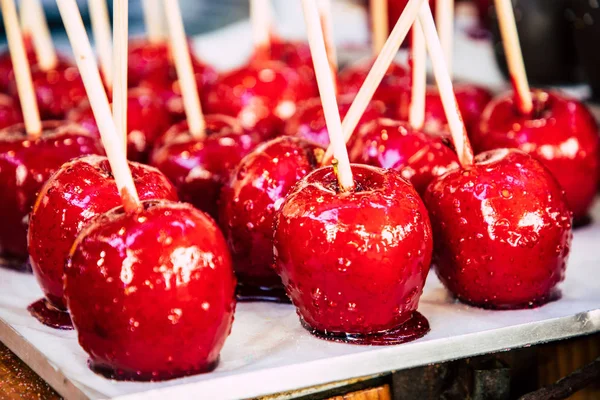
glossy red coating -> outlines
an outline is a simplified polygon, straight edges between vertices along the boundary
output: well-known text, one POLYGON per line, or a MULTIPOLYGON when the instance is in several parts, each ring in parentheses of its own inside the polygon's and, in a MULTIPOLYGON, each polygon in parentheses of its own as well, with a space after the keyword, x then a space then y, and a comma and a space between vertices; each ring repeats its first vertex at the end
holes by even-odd
MULTIPOLYGON (((173 64, 168 41, 152 43, 145 39, 134 39, 129 42, 128 67, 128 85, 131 87, 139 86, 142 81, 148 80, 164 82, 172 82, 176 80, 176 72, 173 64)), ((216 79, 217 75, 216 71, 211 67, 201 62, 194 53, 191 44, 189 48, 194 71, 196 75, 197 82, 201 85, 212 82, 216 79)))
MULTIPOLYGON (((128 155, 129 160, 141 162, 146 162, 156 139, 167 130, 170 125, 170 117, 161 100, 157 98, 151 90, 139 87, 128 90, 127 101, 128 155)), ((100 136, 90 104, 86 101, 79 107, 68 113, 68 119, 82 125, 92 133, 98 137, 100 136)))
POLYGON ((598 127, 592 114, 582 103, 558 93, 536 90, 533 94, 535 111, 533 116, 524 116, 517 111, 512 94, 505 94, 495 99, 485 110, 478 129, 473 136, 472 141, 476 152, 506 147, 520 149, 535 157, 547 167, 565 191, 567 200, 573 212, 576 221, 584 219, 588 214, 598 188, 600 152, 600 146, 598 134, 598 127))
POLYGON ((8 95, 0 94, 0 130, 16 124, 23 122, 23 118, 18 102, 8 95))
POLYGON ((66 162, 78 156, 89 154, 103 154, 103 149, 99 141, 78 125, 55 121, 48 121, 43 123, 43 131, 41 137, 35 140, 29 139, 22 124, 13 126, 0 131, 0 186, 2 190, 0 194, 0 255, 7 259, 13 259, 17 262, 23 262, 27 257, 27 217, 35 202, 37 194, 48 178, 66 162))
POLYGON ((298 102, 318 95, 316 84, 315 80, 305 81, 297 71, 280 62, 272 61, 254 62, 245 67, 233 71, 223 76, 219 80, 204 96, 205 113, 224 114, 238 118, 245 129, 252 129, 260 134, 265 140, 282 134, 284 122, 296 112, 298 102))
POLYGON ((187 204, 162 201, 145 201, 143 210, 135 213, 125 213, 121 207, 114 209, 91 222, 78 237, 65 270, 65 291, 69 309, 82 347, 90 355, 90 368, 111 378, 121 380, 163 380, 210 371, 216 367, 221 349, 231 329, 235 307, 235 280, 225 240, 215 223, 203 213, 187 204))
MULTIPOLYGON (((489 90, 480 86, 469 84, 458 83, 454 85, 456 100, 468 133, 472 133, 475 129, 487 104, 492 100, 492 96, 489 90)), ((429 133, 441 136, 445 136, 448 131, 446 116, 438 89, 434 86, 428 86, 426 90, 426 98, 425 123, 424 130, 429 133)), ((400 103, 396 113, 395 117, 401 120, 408 120, 409 116, 409 109, 411 101, 410 89, 402 94, 400 103)))
POLYGON ((262 49, 257 49, 253 55, 251 62, 260 62, 267 60, 279 61, 296 70, 305 82, 311 82, 316 79, 314 69, 310 48, 307 42, 301 41, 294 41, 284 40, 273 36, 268 50, 262 49))
MULTIPOLYGON (((217 204, 222 186, 228 182, 233 169, 237 167, 242 158, 247 154, 260 142, 259 135, 247 133, 232 126, 224 126, 223 131, 212 131, 203 139, 195 139, 189 131, 179 131, 174 137, 167 139, 167 143, 155 150, 151 158, 151 164, 160 170, 175 184, 180 199, 207 213, 216 219, 218 212, 217 204)), ((187 127, 187 122, 174 126, 178 130, 183 126, 187 127)))
MULTIPOLYGON (((217 133, 242 134, 244 131, 239 122, 235 118, 221 114, 204 114, 205 126, 205 131, 208 136, 217 133)), ((173 125, 154 141, 154 151, 175 140, 181 135, 188 136, 189 129, 187 121, 183 120, 173 125)))
MULTIPOLYGON (((13 71, 12 60, 8 48, 5 48, 0 54, 0 92, 7 93, 11 82, 14 81, 14 76, 13 71)), ((31 65, 35 65, 37 61, 37 57, 33 47, 32 39, 27 35, 23 35, 23 42, 28 60, 31 65)))
MULTIPOLYGON (((86 156, 66 163, 49 179, 40 191, 29 220, 28 245, 32 269, 46 297, 54 307, 66 311, 66 305, 63 296, 63 272, 68 255, 75 238, 90 220, 122 204, 107 158, 99 156, 86 156)), ((165 176, 153 167, 131 162, 129 164, 140 199, 144 200, 157 199, 178 200, 175 189, 165 176)))
POLYGON ((318 166, 317 157, 318 147, 303 139, 284 136, 262 144, 244 158, 232 175, 230 182, 223 187, 219 205, 219 221, 230 248, 234 262, 234 266, 242 294, 255 288, 264 288, 266 292, 271 289, 281 289, 281 281, 272 268, 273 254, 273 219, 290 189, 304 176, 318 166))
POLYGON ((419 194, 423 194, 432 180, 459 166, 458 159, 454 151, 444 144, 442 140, 413 129, 407 123, 388 119, 380 119, 367 124, 358 132, 356 139, 349 148, 349 154, 351 162, 365 164, 383 168, 390 168, 396 170, 406 179, 411 182, 419 194))
MULTIPOLYGON (((322 147, 327 147, 329 144, 329 138, 323 109, 321 99, 319 97, 300 102, 297 111, 286 123, 284 133, 288 136, 295 136, 303 138, 313 142, 322 147)), ((385 103, 381 101, 375 100, 368 105, 359 122, 355 131, 356 132, 365 124, 378 118, 384 116, 386 109, 385 103)), ((345 117, 354 99, 353 95, 346 95, 338 97, 338 106, 342 119, 345 117)))
POLYGON ((412 318, 418 304, 429 269, 433 243, 427 210, 413 187, 398 172, 364 165, 352 164, 355 186, 351 192, 340 193, 333 167, 320 168, 305 176, 288 195, 275 218, 275 232, 274 236, 275 266, 302 321, 313 331, 335 336, 367 336, 397 329, 412 318))
MULTIPOLYGON (((58 120, 65 119, 68 112, 82 103, 87 97, 84 85, 77 68, 69 61, 59 61, 58 65, 53 69, 46 71, 41 70, 38 66, 33 66, 31 69, 33 83, 40 115, 43 120, 58 120)), ((10 84, 8 90, 9 94, 18 100, 18 93, 15 80, 13 79, 10 84)))
MULTIPOLYGON (((405 8, 409 0, 388 0, 388 24, 390 32, 391 32, 405 8)), ((436 0, 429 0, 430 6, 433 14, 435 17, 436 4, 436 0)), ((409 33, 402 45, 402 47, 408 46, 411 42, 411 34, 409 33)))
POLYGON ((439 278, 452 293, 463 302, 486 308, 505 309, 525 308, 543 304, 555 297, 554 289, 564 278, 567 257, 569 253, 572 237, 572 216, 559 186, 549 172, 537 160, 516 149, 500 149, 481 153, 476 157, 474 166, 454 170, 432 182, 427 191, 424 199, 430 214, 434 235, 434 264, 439 278))
MULTIPOLYGON (((411 74, 409 69, 397 63, 392 63, 374 95, 373 99, 384 101, 392 113, 399 100, 402 93, 410 90, 411 82, 411 74)), ((355 95, 359 90, 366 78, 374 62, 374 59, 368 59, 353 65, 351 65, 341 70, 338 76, 338 89, 341 94, 346 94, 355 95)))

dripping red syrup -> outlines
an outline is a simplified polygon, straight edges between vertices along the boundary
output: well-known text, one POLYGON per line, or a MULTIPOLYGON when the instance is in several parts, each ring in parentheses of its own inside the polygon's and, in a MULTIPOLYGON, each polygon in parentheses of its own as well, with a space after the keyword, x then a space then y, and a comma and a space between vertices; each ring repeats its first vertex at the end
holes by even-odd
POLYGON ((359 345, 384 346, 396 345, 416 340, 426 335, 430 330, 429 320, 416 310, 410 319, 401 325, 393 329, 387 331, 370 334, 344 334, 318 331, 312 328, 301 318, 302 326, 313 335, 321 339, 337 342, 359 345))
POLYGON ((47 300, 43 298, 33 303, 27 308, 31 315, 43 324, 52 328, 62 330, 74 330, 69 313, 58 309, 52 306, 47 300))
POLYGON ((547 304, 560 300, 562 297, 562 293, 559 289, 555 289, 551 290, 548 294, 534 300, 534 301, 523 303, 510 305, 510 304, 505 305, 501 304, 492 304, 485 302, 484 303, 478 302, 472 302, 466 299, 455 297, 458 301, 479 308, 490 310, 515 310, 534 309, 539 308, 547 304))
POLYGON ((101 363, 97 363, 88 358, 88 367, 95 373, 108 379, 119 381, 146 382, 157 381, 163 381, 211 372, 219 365, 219 357, 215 361, 204 367, 187 370, 180 369, 171 371, 167 373, 151 372, 153 373, 144 373, 140 372, 136 373, 119 369, 115 369, 101 363))

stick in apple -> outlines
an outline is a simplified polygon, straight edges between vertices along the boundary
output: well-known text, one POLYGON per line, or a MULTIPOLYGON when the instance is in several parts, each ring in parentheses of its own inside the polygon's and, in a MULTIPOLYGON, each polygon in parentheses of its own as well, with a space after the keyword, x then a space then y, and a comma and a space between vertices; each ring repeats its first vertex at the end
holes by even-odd
POLYGON ((112 94, 112 111, 117 131, 121 136, 125 154, 127 154, 127 142, 128 137, 127 122, 127 96, 128 84, 127 80, 128 62, 128 0, 115 0, 113 6, 113 40, 114 44, 113 55, 113 76, 114 80, 112 94))
POLYGON ((461 165, 466 166, 473 164, 473 152, 467 136, 466 130, 461 116, 453 89, 452 81, 446 65, 444 54, 441 45, 436 29, 434 20, 428 2, 424 2, 419 12, 419 21, 422 27, 427 47, 433 67, 434 74, 454 144, 461 165))
POLYGON ((518 108, 521 113, 528 116, 533 110, 533 102, 525 68, 513 10, 511 0, 495 0, 496 11, 498 18, 503 44, 511 79, 516 95, 518 108))
POLYGON ((112 67, 113 69, 112 50, 111 28, 106 0, 88 0, 88 6, 95 45, 97 50, 100 67, 104 80, 108 88, 112 89, 113 82, 112 67))
POLYGON ((271 27, 272 21, 270 0, 250 0, 250 19, 251 21, 252 33, 256 54, 264 56, 269 54, 271 37, 271 27))
POLYGON ((25 127, 28 134, 32 139, 38 138, 41 134, 42 128, 38 107, 31 76, 30 67, 27 57, 24 45, 15 4, 14 0, 1 0, 2 15, 6 31, 10 54, 16 81, 19 98, 24 118, 25 127))
POLYGON ((27 28, 32 37, 38 65, 43 71, 47 71, 56 67, 58 60, 49 29, 43 7, 40 0, 23 0, 21 12, 25 14, 23 18, 26 22, 27 28))
POLYGON ((151 43, 159 43, 165 40, 166 36, 164 26, 164 21, 161 13, 162 11, 162 0, 142 0, 142 5, 148 41, 151 43))
MULTIPOLYGON (((371 101, 376 90, 393 61, 397 53, 399 48, 406 37, 417 16, 421 4, 424 0, 409 0, 404 10, 384 45, 356 96, 343 122, 343 130, 345 142, 349 140, 368 105, 371 101)), ((329 163, 333 155, 333 149, 331 145, 327 150, 323 159, 323 165, 329 163)))
POLYGON ((372 31, 372 50, 374 55, 378 55, 382 50, 387 39, 389 30, 388 17, 388 0, 370 0, 371 27, 372 31))
POLYGON ((332 11, 331 0, 319 0, 318 2, 321 24, 323 31, 327 53, 331 71, 334 78, 336 93, 338 92, 337 87, 337 80, 338 64, 337 53, 333 33, 332 11))
POLYGON ((59 10, 75 55, 76 62, 86 90, 109 162, 126 211, 138 210, 141 205, 121 141, 111 114, 111 110, 95 60, 94 55, 77 5, 76 0, 57 0, 59 10))
POLYGON ((442 48, 444 52, 446 63, 450 76, 453 77, 453 51, 454 29, 454 0, 436 0, 436 11, 435 20, 439 37, 441 42, 442 48))
POLYGON ((332 77, 327 56, 320 19, 319 12, 316 0, 302 0, 305 20, 312 57, 326 122, 328 129, 330 141, 332 144, 334 156, 337 161, 337 176, 338 182, 342 191, 346 191, 354 188, 354 183, 348 155, 343 135, 340 116, 332 77))
POLYGON ((411 127, 418 130, 422 129, 425 121, 425 106, 427 78, 426 67, 426 46, 421 25, 418 19, 414 23, 412 31, 411 55, 412 79, 411 101, 409 111, 409 123, 411 127))
POLYGON ((192 136, 196 139, 203 139, 205 136, 205 122, 200 101, 190 53, 188 46, 179 4, 179 0, 171 1, 164 0, 165 11, 169 33, 170 43, 179 82, 182 93, 183 101, 189 130, 192 136))

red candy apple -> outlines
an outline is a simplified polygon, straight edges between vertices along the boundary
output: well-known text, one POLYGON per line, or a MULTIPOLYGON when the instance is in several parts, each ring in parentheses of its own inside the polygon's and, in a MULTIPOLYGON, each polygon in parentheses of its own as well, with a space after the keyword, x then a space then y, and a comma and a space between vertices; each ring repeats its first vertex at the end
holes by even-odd
POLYGON ((309 45, 305 42, 284 40, 277 38, 272 38, 268 49, 258 49, 253 56, 252 62, 256 61, 261 62, 265 60, 272 60, 281 62, 290 67, 296 70, 304 81, 312 81, 316 80, 313 63, 309 45))
MULTIPOLYGON (((59 120, 64 119, 69 111, 83 102, 87 97, 83 83, 77 68, 67 61, 59 61, 58 65, 54 68, 47 71, 42 70, 37 66, 32 67, 31 71, 34 88, 41 118, 44 120, 59 120)), ((16 81, 13 80, 9 86, 8 92, 16 99, 18 96, 16 81)))
POLYGON ((314 77, 313 63, 309 45, 305 42, 283 40, 278 38, 272 38, 268 48, 263 49, 261 48, 257 50, 253 56, 253 60, 263 61, 264 59, 270 60, 279 61, 295 69, 307 67, 312 71, 312 76, 314 77))
POLYGON ((23 122, 23 117, 20 108, 15 100, 11 97, 7 95, 0 94, 0 130, 5 128, 23 122))
POLYGON ((316 85, 314 81, 305 81, 297 71, 280 62, 272 61, 254 62, 247 66, 233 71, 221 77, 217 83, 204 96, 205 113, 209 113, 230 115, 238 118, 245 129, 253 129, 266 139, 281 135, 283 128, 284 122, 295 113, 297 107, 296 103, 317 95, 316 85))
MULTIPOLYGON (((242 134, 244 131, 239 121, 232 117, 220 114, 209 114, 204 116, 206 134, 209 136, 216 133, 242 134)), ((181 135, 187 136, 189 132, 187 121, 182 121, 173 125, 163 134, 156 139, 154 145, 154 151, 175 140, 181 135)))
POLYGON ((27 217, 35 201, 38 192, 48 178, 66 162, 81 155, 92 154, 103 154, 103 150, 99 140, 77 125, 54 121, 43 122, 43 131, 39 138, 33 139, 28 136, 23 125, 15 125, 0 132, 0 186, 2 190, 0 197, 0 218, 2 222, 0 230, 0 254, 6 260, 21 264, 27 257, 27 217))
MULTIPOLYGON (((232 170, 238 165, 241 159, 259 143, 259 136, 245 133, 238 124, 234 125, 223 125, 221 129, 210 130, 205 138, 197 139, 188 131, 181 130, 187 128, 187 123, 183 122, 169 130, 177 133, 167 133, 166 143, 160 147, 156 148, 151 157, 151 164, 160 170, 175 184, 180 199, 191 204, 217 219, 217 204, 222 186, 228 181, 232 170)), ((210 120, 221 122, 220 116, 216 116, 210 120)))
POLYGON ((326 339, 350 341, 361 344, 394 344, 423 336, 429 329, 427 322, 416 310, 429 269, 433 244, 430 224, 425 206, 412 186, 395 171, 360 165, 353 165, 355 188, 342 194, 332 167, 321 168, 305 176, 287 196, 275 218, 275 267, 305 327, 313 333, 326 339))
POLYGON ((214 222, 203 213, 186 204, 158 201, 145 201, 141 211, 127 213, 121 208, 116 208, 92 221, 79 235, 73 247, 65 273, 65 292, 69 309, 82 347, 90 356, 90 365, 95 371, 118 380, 161 380, 210 371, 217 365, 220 351, 231 329, 235 305, 235 281, 225 240, 214 222))
MULTIPOLYGON (((393 111, 397 103, 400 99, 400 95, 410 89, 411 77, 410 71, 406 68, 396 63, 392 63, 374 95, 374 99, 384 101, 390 111, 393 111)), ((357 64, 344 68, 340 73, 338 77, 338 89, 341 94, 349 94, 353 95, 358 93, 370 70, 374 61, 373 59, 369 59, 357 64)))
MULTIPOLYGON (((146 161, 153 146, 156 139, 169 127, 170 121, 169 114, 162 103, 151 90, 144 88, 133 88, 128 91, 127 113, 128 143, 128 158, 133 161, 138 161, 142 162, 146 161)), ((71 111, 68 115, 69 120, 79 123, 95 135, 99 137, 99 133, 92 110, 88 102, 84 102, 80 107, 71 111)))
MULTIPOLYGON (((143 39, 136 39, 129 42, 128 67, 128 83, 131 88, 140 85, 143 81, 159 84, 164 88, 168 88, 172 83, 176 81, 176 74, 171 55, 168 41, 151 43, 143 39)), ((196 75, 197 82, 201 85, 212 83, 217 78, 217 74, 214 69, 199 61, 194 54, 190 45, 190 50, 194 71, 196 75)), ((174 89, 176 94, 180 95, 179 89, 174 89)))
POLYGON ((565 191, 567 201, 573 211, 575 220, 579 222, 586 218, 598 188, 600 149, 597 125, 589 110, 581 103, 557 93, 538 90, 533 92, 534 108, 533 116, 521 115, 516 108, 513 95, 507 94, 497 98, 487 107, 479 124, 479 128, 472 137, 475 150, 479 152, 497 148, 518 148, 535 157, 547 167, 565 191))
MULTIPOLYGON (((391 32, 405 8, 409 0, 388 0, 388 25, 391 32)), ((436 5, 436 0, 429 0, 430 5, 433 15, 435 15, 436 5)), ((411 35, 409 34, 403 45, 408 45, 411 41, 411 35)))
MULTIPOLYGON (((470 84, 459 84, 454 85, 455 95, 467 132, 471 133, 475 131, 478 123, 485 108, 492 98, 491 93, 486 89, 482 87, 470 84)), ((438 89, 433 86, 428 86, 426 90, 426 96, 425 123, 424 130, 429 133, 436 135, 444 136, 448 130, 446 116, 438 89)), ((409 110, 411 98, 410 91, 402 93, 400 102, 395 117, 401 120, 408 120, 409 116, 409 110)))
MULTIPOLYGON (((63 278, 64 268, 69 252, 76 237, 86 224, 95 217, 119 206, 121 201, 107 158, 99 156, 85 156, 66 163, 51 177, 41 190, 29 219, 28 245, 32 269, 46 297, 52 306, 60 310, 66 310, 63 287, 63 278)), ((129 163, 139 196, 143 200, 158 199, 177 200, 175 189, 164 175, 154 168, 136 163, 129 163)))
MULTIPOLYGON (((297 112, 286 122, 285 131, 285 135, 301 137, 313 142, 322 147, 327 147, 329 144, 329 138, 323 110, 322 103, 320 98, 313 98, 299 103, 297 112)), ((386 108, 385 103, 375 100, 368 105, 357 126, 356 131, 365 124, 384 115, 386 108)), ((342 119, 347 114, 355 96, 345 95, 338 98, 338 105, 342 119)))
POLYGON ((513 149, 499 149, 478 154, 472 167, 456 169, 433 181, 429 187, 424 198, 432 222, 434 237, 434 264, 439 278, 450 291, 463 302, 486 308, 511 309, 540 305, 553 299, 555 286, 564 279, 566 262, 572 238, 572 218, 561 189, 549 172, 541 163, 523 152, 513 149))
POLYGON ((281 137, 261 145, 245 157, 234 172, 230 181, 222 190, 219 206, 219 221, 230 248, 234 262, 234 266, 239 282, 239 292, 242 298, 258 298, 280 300, 285 297, 282 288, 281 281, 272 268, 273 254, 273 218, 289 191, 299 179, 318 166, 317 154, 322 151, 312 143, 299 138, 281 137))
POLYGON ((459 166, 456 154, 438 138, 433 137, 411 128, 407 123, 385 119, 380 119, 366 124, 358 133, 349 150, 350 159, 352 162, 366 164, 378 167, 394 169, 413 184, 418 193, 422 195, 431 181, 436 177, 440 176, 450 170, 459 166))

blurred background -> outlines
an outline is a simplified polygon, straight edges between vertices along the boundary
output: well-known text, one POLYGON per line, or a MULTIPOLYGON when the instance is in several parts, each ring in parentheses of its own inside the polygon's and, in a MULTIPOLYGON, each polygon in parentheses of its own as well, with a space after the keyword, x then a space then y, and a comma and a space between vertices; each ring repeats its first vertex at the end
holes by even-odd
MULTIPOLYGON (((595 101, 600 101, 600 52, 597 45, 600 40, 600 0, 512 0, 516 18, 528 76, 532 85, 569 87, 585 85, 586 98, 591 92, 595 101)), ((505 58, 494 12, 493 0, 456 0, 459 10, 469 9, 467 28, 460 21, 466 14, 457 10, 457 29, 467 36, 457 34, 457 41, 468 39, 472 44, 456 43, 455 55, 456 69, 459 78, 464 68, 464 76, 473 77, 476 82, 493 87, 499 85, 507 76, 505 58)), ((248 0, 180 0, 187 34, 193 36, 211 37, 210 33, 220 30, 225 36, 207 48, 212 52, 218 52, 217 65, 223 56, 223 47, 241 50, 249 39, 247 30, 227 29, 248 20, 249 8, 248 0)), ((342 62, 344 54, 357 55, 351 51, 361 46, 368 48, 368 20, 366 16, 368 0, 332 0, 334 5, 334 33, 338 44, 342 49, 342 62)), ((303 25, 299 0, 273 0, 276 16, 277 32, 288 37, 297 37, 303 35, 303 25)), ((58 48, 67 48, 68 44, 62 25, 55 0, 43 0, 50 26, 58 48)), ((143 34, 144 28, 141 0, 133 0, 129 2, 130 16, 130 31, 133 36, 143 34)), ((407 0, 388 0, 390 27, 394 23, 406 5, 407 0)), ((85 22, 89 25, 87 0, 78 0, 85 22)), ((0 44, 6 43, 3 28, 0 32, 0 44)), ((434 8, 436 0, 429 0, 434 8)))

